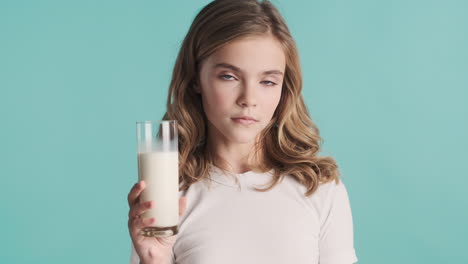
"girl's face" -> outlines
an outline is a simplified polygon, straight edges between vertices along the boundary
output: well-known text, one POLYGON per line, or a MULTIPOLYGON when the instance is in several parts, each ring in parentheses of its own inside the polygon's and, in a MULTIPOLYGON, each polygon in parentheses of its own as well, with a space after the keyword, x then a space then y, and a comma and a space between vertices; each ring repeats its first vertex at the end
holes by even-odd
POLYGON ((253 36, 231 42, 225 45, 202 62, 200 71, 198 92, 201 93, 204 110, 208 120, 208 129, 211 137, 230 143, 254 143, 258 134, 267 126, 272 117, 280 99, 285 68, 285 55, 278 41, 270 36, 253 36), (257 121, 251 122, 235 119, 242 116, 249 116, 257 121))

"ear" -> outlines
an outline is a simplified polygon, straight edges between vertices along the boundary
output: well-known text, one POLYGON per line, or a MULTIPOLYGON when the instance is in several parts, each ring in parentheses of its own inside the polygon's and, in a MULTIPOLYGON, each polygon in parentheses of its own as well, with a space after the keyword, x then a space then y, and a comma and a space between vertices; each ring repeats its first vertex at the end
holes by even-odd
POLYGON ((199 86, 196 84, 194 84, 193 87, 194 91, 198 94, 202 93, 201 92, 199 86))
POLYGON ((201 94, 201 91, 199 83, 196 79, 195 81, 193 81, 192 87, 197 94, 201 94))

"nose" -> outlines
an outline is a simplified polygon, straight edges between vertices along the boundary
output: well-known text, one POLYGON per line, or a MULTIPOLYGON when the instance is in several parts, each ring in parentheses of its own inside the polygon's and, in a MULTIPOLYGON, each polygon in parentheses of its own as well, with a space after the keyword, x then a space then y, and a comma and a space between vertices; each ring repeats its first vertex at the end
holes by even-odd
POLYGON ((255 84, 252 82, 243 82, 240 87, 241 92, 238 99, 238 104, 243 107, 253 107, 257 105, 257 101, 256 88, 255 84))

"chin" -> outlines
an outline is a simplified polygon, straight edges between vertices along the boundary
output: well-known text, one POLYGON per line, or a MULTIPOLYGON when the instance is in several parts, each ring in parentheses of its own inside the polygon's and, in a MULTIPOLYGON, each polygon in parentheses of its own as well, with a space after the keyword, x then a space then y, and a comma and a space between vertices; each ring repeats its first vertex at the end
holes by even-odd
POLYGON ((254 142, 257 136, 257 134, 250 132, 243 133, 241 132, 242 133, 230 134, 229 137, 230 141, 234 143, 243 144, 250 143, 254 142))

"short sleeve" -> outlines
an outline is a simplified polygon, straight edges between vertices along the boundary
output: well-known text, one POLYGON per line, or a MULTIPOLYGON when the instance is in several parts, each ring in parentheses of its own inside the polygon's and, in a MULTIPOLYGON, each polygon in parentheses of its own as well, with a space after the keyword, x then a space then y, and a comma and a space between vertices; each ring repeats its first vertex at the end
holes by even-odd
POLYGON ((331 183, 330 190, 321 214, 321 223, 319 243, 319 264, 350 264, 358 262, 354 247, 353 226, 352 214, 348 194, 344 184, 340 179, 340 182, 336 184, 335 182, 331 183))

